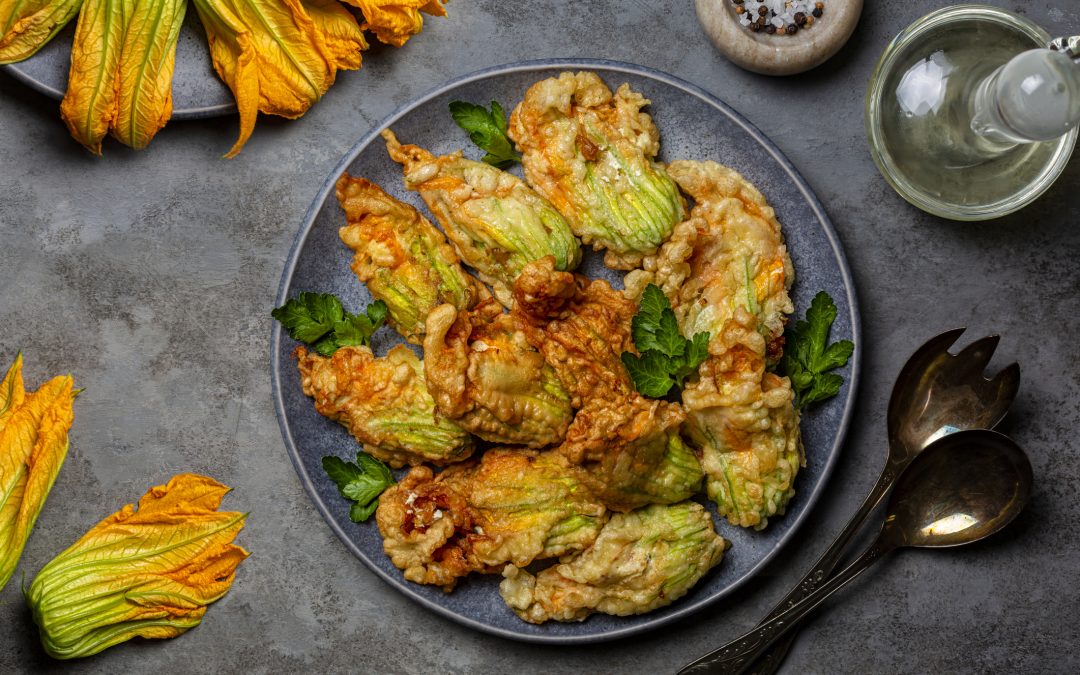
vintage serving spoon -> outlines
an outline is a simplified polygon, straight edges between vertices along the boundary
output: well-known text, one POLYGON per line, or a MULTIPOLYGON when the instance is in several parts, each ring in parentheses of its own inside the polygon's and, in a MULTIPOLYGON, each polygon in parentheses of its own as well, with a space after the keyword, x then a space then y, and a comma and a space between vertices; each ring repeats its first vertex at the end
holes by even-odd
MULTIPOLYGON (((767 621, 806 597, 825 581, 836 567, 855 534, 860 531, 870 513, 880 504, 900 473, 919 452, 935 439, 958 430, 992 428, 1005 416, 1018 390, 1020 373, 1018 364, 1012 363, 989 380, 983 374, 999 341, 999 336, 987 336, 977 340, 954 356, 948 350, 966 329, 958 328, 939 334, 925 343, 905 363, 893 387, 888 409, 889 454, 879 479, 857 512, 827 550, 789 594, 785 596, 763 621, 767 621)), ((790 631, 754 664, 753 673, 760 675, 776 672, 798 631, 790 631)), ((709 673, 710 654, 685 666, 681 673, 709 673)))
POLYGON ((1032 468, 1023 450, 1006 436, 989 430, 966 430, 947 435, 933 442, 903 471, 889 500, 885 518, 878 537, 858 559, 804 599, 746 634, 702 659, 703 667, 690 666, 682 672, 703 672, 732 675, 741 673, 777 639, 834 592, 845 586, 887 553, 902 547, 952 547, 980 540, 1000 530, 1017 516, 1026 504, 1032 483, 1032 468))

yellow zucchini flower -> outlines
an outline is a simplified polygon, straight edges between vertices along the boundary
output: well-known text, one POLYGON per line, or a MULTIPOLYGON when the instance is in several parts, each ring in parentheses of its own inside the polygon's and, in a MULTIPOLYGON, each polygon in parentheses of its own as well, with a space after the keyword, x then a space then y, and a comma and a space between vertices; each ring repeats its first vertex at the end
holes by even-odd
POLYGON ((172 82, 176 45, 186 8, 186 0, 86 0, 80 13, 72 48, 67 92, 61 104, 61 115, 73 137, 93 153, 100 155, 102 141, 109 132, 124 144, 137 149, 145 147, 170 118, 172 113, 172 82))
POLYGON ((73 421, 72 402, 75 394, 70 376, 55 377, 30 395, 25 392, 21 371, 23 358, 19 355, 0 384, 0 590, 4 587, 14 571, 27 539, 50 491, 68 449, 67 433, 73 421))
POLYGON ((216 511, 228 488, 207 477, 180 473, 163 486, 152 487, 136 506, 129 504, 101 522, 43 568, 25 594, 46 652, 57 659, 86 657, 134 637, 172 638, 199 624, 208 605, 221 598, 230 589, 237 567, 249 554, 231 543, 244 525, 246 513, 216 511))
POLYGON ((335 81, 337 70, 360 68, 361 51, 368 47, 359 25, 348 10, 334 0, 193 0, 207 35, 213 64, 217 73, 233 92, 240 117, 240 137, 226 157, 237 155, 252 133, 259 111, 292 119, 302 116, 335 81))
POLYGON ((33 55, 70 21, 79 10, 82 0, 0 0, 0 65, 21 61, 33 55))
POLYGON ((421 32, 423 25, 422 12, 434 16, 446 16, 446 11, 443 5, 446 0, 343 0, 361 10, 365 20, 362 28, 373 32, 381 42, 398 47, 403 46, 411 36, 421 32))

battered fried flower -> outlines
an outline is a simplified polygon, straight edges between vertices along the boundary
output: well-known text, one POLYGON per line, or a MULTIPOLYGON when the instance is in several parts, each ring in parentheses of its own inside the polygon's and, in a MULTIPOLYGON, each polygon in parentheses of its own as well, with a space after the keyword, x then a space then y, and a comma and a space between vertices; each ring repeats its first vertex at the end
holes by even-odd
POLYGON ((654 159, 659 150, 659 133, 650 116, 640 110, 650 102, 624 83, 614 95, 598 76, 591 72, 567 73, 534 84, 511 115, 508 132, 521 152, 526 179, 561 212, 584 243, 608 249, 604 262, 617 269, 632 269, 644 256, 653 254, 683 217, 683 201, 674 182, 654 159))
POLYGON ((525 267, 514 288, 515 306, 511 313, 521 318, 521 324, 530 343, 538 348, 570 393, 572 406, 579 409, 559 450, 574 465, 583 468, 583 480, 611 510, 626 511, 650 503, 669 503, 682 500, 693 494, 701 480, 700 469, 694 470, 696 460, 682 445, 677 435, 686 416, 678 404, 644 398, 637 392, 620 359, 620 353, 634 349, 629 327, 637 306, 605 283, 555 270, 553 261, 548 257, 525 267))
POLYGON ((341 346, 329 359, 299 346, 295 352, 305 395, 314 397, 316 409, 319 413, 344 425, 372 456, 396 468, 428 461, 439 466, 466 459, 473 451, 473 439, 462 429, 436 412, 434 401, 426 387, 423 364, 406 346, 398 345, 384 357, 376 358, 368 347, 341 346))
POLYGON ((471 433, 487 441, 538 448, 560 442, 564 437, 573 415, 569 396, 553 370, 527 341, 520 327, 520 319, 505 313, 494 300, 488 300, 471 312, 459 312, 450 304, 438 307, 428 317, 424 344, 426 380, 440 413, 471 433))
POLYGON ((554 256, 559 270, 574 269, 580 260, 580 245, 563 218, 554 207, 515 176, 484 163, 465 159, 460 152, 438 157, 415 145, 401 145, 391 130, 383 130, 390 157, 403 165, 406 187, 419 192, 455 246, 463 261, 477 270, 481 279, 492 286, 496 297, 505 305, 510 305, 510 288, 523 267, 528 263, 548 255, 554 256))
POLYGON ((558 454, 506 449, 491 449, 477 462, 451 467, 434 477, 429 467, 414 467, 400 483, 383 493, 375 516, 384 540, 384 550, 408 581, 441 586, 449 592, 458 579, 471 572, 498 573, 506 563, 523 567, 534 561, 581 551, 594 542, 608 516, 603 508, 578 481, 575 473, 558 454))
POLYGON ((394 198, 370 181, 343 174, 337 184, 337 196, 349 223, 338 231, 342 241, 356 252, 351 266, 360 281, 366 284, 374 299, 384 301, 388 307, 390 324, 409 341, 418 344, 422 342, 426 318, 435 307, 447 302, 458 309, 468 309, 488 293, 485 287, 463 270, 456 255, 442 234, 412 206, 394 198))
POLYGON ((623 616, 644 613, 669 604, 684 595, 707 572, 721 561, 728 543, 714 531, 710 516, 698 503, 686 502, 670 506, 654 505, 626 514, 615 514, 604 527, 593 545, 583 552, 535 575, 509 564, 503 571, 500 593, 506 603, 525 621, 538 624, 549 620, 581 621, 594 612, 623 616))
POLYGON ((755 316, 769 344, 769 362, 778 358, 781 350, 785 316, 794 310, 787 291, 793 281, 794 271, 774 211, 756 188, 735 171, 711 161, 701 162, 679 160, 671 163, 667 171, 696 202, 690 218, 679 225, 658 255, 644 259, 644 271, 631 272, 627 277, 627 293, 634 298, 649 283, 656 283, 670 299, 684 334, 691 335, 704 330, 716 335, 739 307, 744 308, 755 316))
POLYGON ((683 403, 688 413, 688 438, 701 449, 709 497, 716 502, 719 513, 735 525, 763 529, 769 516, 783 513, 787 503, 794 493, 793 482, 799 468, 804 463, 798 415, 793 405, 794 397, 789 380, 765 370, 766 343, 754 316, 741 307, 736 307, 734 315, 710 344, 710 356, 700 368, 698 381, 683 390, 683 403))

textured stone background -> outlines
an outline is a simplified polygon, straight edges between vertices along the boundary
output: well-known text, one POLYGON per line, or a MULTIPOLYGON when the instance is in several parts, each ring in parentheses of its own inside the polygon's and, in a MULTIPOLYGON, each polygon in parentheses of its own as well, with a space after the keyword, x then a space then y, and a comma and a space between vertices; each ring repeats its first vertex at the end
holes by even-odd
MULTIPOLYGON (((109 141, 102 159, 89 156, 68 137, 55 103, 0 75, 0 363, 25 350, 28 382, 70 370, 87 393, 79 398, 70 454, 21 562, 28 576, 100 518, 178 471, 203 471, 236 488, 225 505, 253 513, 239 541, 255 553, 241 568, 232 592, 209 611, 201 627, 173 642, 128 644, 69 667, 83 672, 367 672, 392 673, 667 672, 751 626, 818 555, 875 481, 884 456, 884 411, 893 378, 909 353, 930 335, 957 325, 970 326, 969 336, 1001 332, 1000 361, 1019 360, 1025 380, 1007 429, 1029 450, 1037 480, 1031 506, 1005 534, 961 551, 902 551, 826 606, 806 628, 787 664, 788 672, 1076 672, 1080 631, 1073 615, 1080 600, 1080 448, 1080 374, 1074 337, 1080 325, 1080 163, 1075 162, 1043 200, 1019 214, 990 224, 954 224, 922 214, 894 195, 872 165, 863 135, 862 98, 872 66, 891 36, 942 1, 868 2, 858 33, 838 56, 809 75, 783 79, 756 77, 725 62, 701 34, 689 0, 452 1, 450 20, 435 20, 403 50, 376 49, 358 73, 343 73, 323 101, 296 123, 264 119, 239 159, 221 160, 236 135, 236 118, 170 124, 146 151, 137 154, 109 141), (502 641, 430 615, 377 579, 337 541, 309 503, 284 452, 270 400, 267 315, 296 226, 331 167, 362 133, 391 110, 452 76, 517 59, 569 56, 621 59, 668 71, 714 92, 762 128, 794 162, 823 200, 845 245, 859 291, 866 344, 861 397, 842 461, 808 524, 766 572, 723 605, 675 627, 620 643, 554 649, 502 641)), ((39 648, 16 578, 0 595, 0 672, 60 669, 39 648)), ((1004 2, 1059 34, 1080 33, 1080 6, 1066 0, 1004 2)))

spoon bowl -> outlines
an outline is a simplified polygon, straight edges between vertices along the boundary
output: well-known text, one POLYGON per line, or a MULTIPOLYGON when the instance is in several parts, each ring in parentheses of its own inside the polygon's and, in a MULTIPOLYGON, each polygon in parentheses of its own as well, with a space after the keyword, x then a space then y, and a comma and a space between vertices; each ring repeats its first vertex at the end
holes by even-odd
POLYGON ((994 431, 972 430, 946 435, 925 449, 901 475, 890 498, 882 536, 897 546, 934 547, 952 547, 980 540, 998 531, 1014 519, 1025 506, 1032 484, 1032 469, 1027 456, 1011 439, 994 431))

